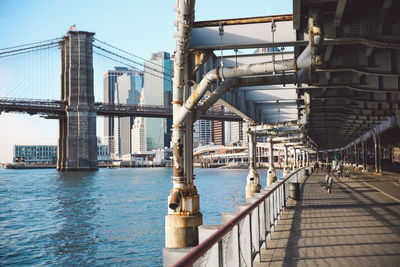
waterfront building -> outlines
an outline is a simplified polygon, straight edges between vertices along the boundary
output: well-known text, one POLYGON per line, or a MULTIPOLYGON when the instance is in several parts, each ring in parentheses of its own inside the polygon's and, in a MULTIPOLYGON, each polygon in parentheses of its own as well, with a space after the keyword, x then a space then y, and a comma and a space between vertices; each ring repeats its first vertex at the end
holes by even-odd
POLYGON ((159 166, 164 166, 168 163, 171 163, 171 160, 173 153, 172 149, 158 149, 160 150, 146 151, 134 152, 134 153, 122 155, 120 165, 122 167, 138 167, 159 166))
MULTIPOLYGON (((57 145, 14 145, 13 150, 13 163, 18 164, 56 164, 57 158, 57 145)), ((108 146, 104 145, 97 145, 97 156, 99 162, 110 162, 111 158, 108 150, 108 146)))
MULTIPOLYGON (((136 74, 131 74, 129 75, 125 74, 117 77, 117 81, 114 88, 115 92, 114 100, 116 104, 139 104, 140 93, 139 93, 143 86, 143 78, 142 73, 136 72, 136 74)), ((132 141, 131 131, 134 123, 134 117, 114 117, 114 158, 118 158, 122 155, 131 153, 132 141)))
MULTIPOLYGON (((166 52, 152 53, 152 57, 149 61, 145 62, 144 87, 144 105, 155 105, 170 106, 172 101, 172 61, 170 58, 170 54, 166 52)), ((169 146, 171 138, 172 118, 167 119, 163 118, 145 118, 144 122, 146 143, 147 150, 150 150, 162 148, 169 146)))
POLYGON ((53 145, 14 145, 13 152, 13 163, 18 163, 35 164, 39 163, 44 164, 56 164, 57 158, 57 146, 53 145))
MULTIPOLYGON (((137 75, 138 71, 128 69, 127 67, 114 67, 114 69, 106 71, 103 75, 103 83, 104 103, 115 103, 115 88, 117 81, 117 77, 124 75, 132 76, 137 75)), ((115 142, 114 133, 114 117, 110 117, 104 116, 104 136, 103 143, 108 146, 109 151, 112 156, 114 153, 114 145, 115 147, 114 140, 115 142)))
POLYGON ((98 143, 97 148, 97 158, 98 162, 102 162, 106 163, 111 162, 111 157, 109 152, 108 147, 107 145, 99 145, 98 143))

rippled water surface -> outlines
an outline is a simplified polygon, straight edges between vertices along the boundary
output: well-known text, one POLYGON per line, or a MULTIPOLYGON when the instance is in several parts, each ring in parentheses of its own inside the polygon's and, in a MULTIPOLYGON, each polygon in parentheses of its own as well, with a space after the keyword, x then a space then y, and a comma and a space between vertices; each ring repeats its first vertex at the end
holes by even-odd
MULTIPOLYGON (((167 197, 172 186, 171 182, 172 168, 101 169, 96 172, 58 172, 52 169, 40 170, 5 170, 0 168, 0 265, 25 265, 76 266, 95 265, 108 266, 112 265, 127 266, 162 266, 162 249, 164 245, 164 218, 167 212, 167 197)), ((220 213, 234 211, 234 204, 244 202, 246 170, 200 169, 195 169, 196 178, 195 183, 200 194, 200 202, 204 224, 219 224, 221 219, 220 213)), ((266 171, 260 171, 262 185, 265 185, 266 171)))

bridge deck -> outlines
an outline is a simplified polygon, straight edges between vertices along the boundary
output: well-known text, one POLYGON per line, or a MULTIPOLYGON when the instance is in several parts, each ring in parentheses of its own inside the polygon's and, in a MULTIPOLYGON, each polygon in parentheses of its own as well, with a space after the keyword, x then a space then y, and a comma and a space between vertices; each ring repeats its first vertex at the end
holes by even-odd
POLYGON ((301 201, 291 201, 282 215, 277 227, 270 240, 267 249, 262 251, 261 256, 262 263, 254 263, 254 266, 400 266, 400 175, 387 175, 377 178, 359 173, 350 180, 342 178, 340 182, 335 178, 331 194, 324 193, 319 183, 324 180, 325 173, 321 171, 307 178, 301 185, 301 201), (388 191, 383 194, 381 190, 388 191))

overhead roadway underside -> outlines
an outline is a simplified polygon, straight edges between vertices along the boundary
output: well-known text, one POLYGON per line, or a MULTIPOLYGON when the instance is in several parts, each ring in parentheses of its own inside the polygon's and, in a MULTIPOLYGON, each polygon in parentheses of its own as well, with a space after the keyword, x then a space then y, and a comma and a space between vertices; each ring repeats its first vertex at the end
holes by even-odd
POLYGON ((277 72, 262 76, 263 82, 252 83, 250 77, 242 77, 237 80, 236 85, 227 92, 219 102, 244 118, 259 124, 273 124, 297 120, 305 137, 311 139, 314 148, 321 150, 344 147, 378 125, 389 116, 395 116, 399 110, 400 98, 400 18, 398 14, 400 2, 396 1, 356 0, 304 0, 293 2, 293 16, 289 15, 199 22, 194 23, 190 47, 192 54, 192 79, 198 83, 209 70, 219 67, 231 67, 262 62, 269 62, 297 58, 303 51, 312 35, 309 31, 316 27, 320 29, 323 41, 312 56, 322 55, 318 59, 312 58, 319 63, 301 72, 297 69, 277 72), (229 49, 238 50, 222 57, 217 55, 222 50, 225 55, 229 49))
POLYGON ((320 25, 324 36, 324 40, 322 48, 323 64, 314 70, 312 82, 312 88, 302 90, 301 94, 305 95, 309 94, 310 101, 305 103, 307 115, 306 133, 316 142, 321 149, 338 148, 345 146, 376 126, 389 116, 394 116, 399 109, 400 97, 400 18, 398 14, 400 7, 400 1, 353 0, 349 1, 301 1, 300 5, 294 8, 295 26, 298 31, 304 30, 308 22, 305 17, 311 14, 314 22, 320 25))

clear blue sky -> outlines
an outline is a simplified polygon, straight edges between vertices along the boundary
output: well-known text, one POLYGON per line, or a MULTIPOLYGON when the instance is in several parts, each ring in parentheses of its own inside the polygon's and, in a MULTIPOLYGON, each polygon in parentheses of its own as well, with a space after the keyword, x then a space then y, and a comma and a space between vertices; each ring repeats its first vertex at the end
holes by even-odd
MULTIPOLYGON (((45 0, 0 0, 0 48, 44 40, 59 37, 66 33, 70 25, 76 24, 78 30, 92 31, 96 33, 95 37, 135 54, 143 58, 149 58, 153 52, 166 51, 172 54, 175 48, 174 28, 175 13, 174 9, 175 1, 171 0, 116 0, 112 1, 96 0, 73 0, 67 1, 45 0)), ((14 144, 56 144, 58 136, 58 120, 45 120, 37 115, 33 116, 18 114, 2 114, 0 116, 0 162, 12 162, 12 148, 14 144)), ((204 20, 246 17, 292 13, 292 0, 269 1, 263 0, 251 0, 247 1, 231 0, 196 0, 195 14, 196 20, 204 20)), ((96 100, 101 100, 102 90, 102 73, 108 68, 113 68, 111 63, 107 66, 94 63, 96 100)), ((97 135, 103 137, 103 120, 100 116, 97 120, 97 135)), ((58 90, 58 77, 53 77, 51 82, 56 84, 58 90)), ((29 96, 39 89, 32 85, 29 96)), ((3 67, 1 61, 0 71, 3 67)))

